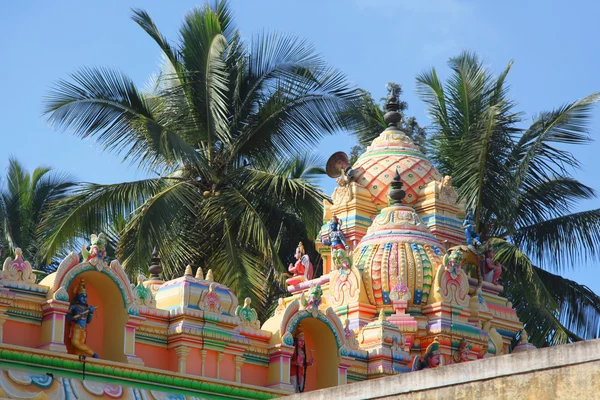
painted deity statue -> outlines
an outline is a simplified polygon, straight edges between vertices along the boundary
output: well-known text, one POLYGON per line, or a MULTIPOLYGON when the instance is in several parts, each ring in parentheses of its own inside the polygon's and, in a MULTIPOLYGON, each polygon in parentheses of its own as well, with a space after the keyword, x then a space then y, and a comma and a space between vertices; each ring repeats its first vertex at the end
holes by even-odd
POLYGON ((419 356, 416 356, 413 362, 412 371, 416 371, 424 369, 432 368, 436 368, 440 365, 441 359, 441 353, 439 349, 439 341, 437 336, 432 343, 427 347, 426 352, 422 361, 419 356))
POLYGON ((302 242, 301 241, 296 249, 295 255, 296 261, 294 265, 290 263, 288 271, 294 275, 290 278, 285 281, 289 286, 293 286, 305 281, 313 279, 313 267, 308 255, 305 252, 302 242))
POLYGON ((348 249, 349 247, 346 243, 344 234, 341 228, 341 222, 338 217, 334 214, 331 219, 329 225, 329 232, 327 236, 322 239, 322 241, 325 245, 330 246, 334 249, 348 249))
POLYGON ((484 269, 484 280, 489 281, 495 285, 499 284, 498 280, 502 272, 502 265, 498 262, 493 262, 494 254, 493 250, 490 249, 485 252, 484 269))
POLYGON ((478 246, 481 245, 480 237, 475 230, 474 225, 474 218, 471 207, 469 208, 466 215, 465 219, 463 223, 463 227, 465 231, 466 241, 468 246, 472 246, 474 244, 478 246))
POLYGON ((87 329, 87 325, 91 323, 94 312, 97 307, 89 306, 87 303, 87 294, 85 281, 82 279, 79 284, 75 297, 74 302, 70 307, 66 316, 68 321, 72 321, 71 334, 70 333, 71 343, 75 348, 77 355, 91 356, 98 359, 98 355, 86 345, 87 329))
POLYGON ((104 233, 100 233, 99 235, 91 234, 91 241, 90 250, 88 251, 84 245, 82 248, 82 255, 84 259, 84 262, 88 262, 95 266, 106 257, 106 247, 107 241, 106 237, 104 233))
POLYGON ((303 333, 300 329, 294 339, 294 352, 292 358, 292 366, 291 371, 292 377, 296 377, 295 386, 295 392, 299 393, 304 392, 305 387, 306 371, 307 367, 313 365, 314 359, 311 354, 310 360, 306 353, 306 349, 304 331, 303 333))
POLYGON ((470 361, 469 358, 472 345, 468 344, 467 340, 463 338, 460 343, 458 349, 454 353, 452 359, 453 363, 457 363, 466 362, 470 361))

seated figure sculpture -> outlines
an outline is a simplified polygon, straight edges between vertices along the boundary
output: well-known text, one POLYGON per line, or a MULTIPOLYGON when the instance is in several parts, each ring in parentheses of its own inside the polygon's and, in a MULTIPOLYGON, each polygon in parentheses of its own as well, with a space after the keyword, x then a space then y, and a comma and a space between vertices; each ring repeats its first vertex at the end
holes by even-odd
POLYGON ((313 267, 308 255, 305 252, 302 242, 301 241, 296 249, 295 255, 296 261, 294 265, 290 263, 288 271, 294 275, 286 281, 287 285, 294 286, 302 282, 312 279, 313 275, 313 267))
POLYGON ((474 219, 471 208, 469 208, 466 215, 465 219, 463 223, 463 227, 465 231, 466 241, 468 246, 472 246, 475 245, 480 246, 481 244, 480 237, 475 230, 474 225, 474 219))
POLYGON ((344 250, 350 248, 346 243, 344 234, 341 228, 341 222, 338 217, 334 214, 330 220, 329 229, 328 235, 322 239, 324 245, 331 246, 333 250, 338 249, 344 250))
POLYGON ((484 275, 483 279, 496 285, 499 284, 498 280, 502 272, 502 265, 498 262, 493 262, 494 254, 493 249, 490 249, 485 252, 484 269, 484 275))
POLYGON ((87 305, 87 294, 85 281, 82 279, 79 284, 75 297, 74 302, 70 307, 66 316, 67 320, 72 321, 71 331, 70 336, 71 340, 71 344, 75 347, 77 355, 90 356, 94 358, 98 358, 98 355, 90 348, 86 345, 87 331, 87 325, 91 323, 94 311, 97 307, 87 305))
POLYGON ((427 347, 423 360, 417 355, 413 361, 412 371, 418 371, 424 369, 432 368, 436 368, 440 365, 440 361, 441 353, 439 349, 439 341, 437 336, 432 343, 427 347))

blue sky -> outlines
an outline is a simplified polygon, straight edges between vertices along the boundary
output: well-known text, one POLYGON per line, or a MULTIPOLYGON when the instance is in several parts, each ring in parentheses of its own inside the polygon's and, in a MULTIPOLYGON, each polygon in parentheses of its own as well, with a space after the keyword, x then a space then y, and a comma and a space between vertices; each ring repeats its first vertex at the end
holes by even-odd
MULTIPOLYGON (((408 113, 416 116, 422 125, 428 124, 425 107, 415 94, 415 76, 426 68, 435 67, 442 76, 447 76, 446 60, 464 49, 473 50, 485 59, 493 71, 501 71, 512 58, 515 62, 508 79, 512 96, 529 121, 534 114, 575 100, 600 89, 600 43, 596 26, 600 5, 594 1, 577 1, 563 2, 548 0, 522 1, 506 0, 502 2, 458 0, 355 0, 251 1, 237 0, 232 2, 237 23, 246 39, 261 31, 275 31, 295 34, 310 41, 331 64, 343 70, 354 84, 372 92, 376 99, 385 95, 385 83, 392 81, 402 84, 409 107, 408 113)), ((49 128, 41 114, 43 97, 53 83, 84 66, 106 66, 122 69, 141 87, 156 69, 160 60, 159 50, 143 31, 129 19, 131 6, 147 9, 165 35, 175 41, 180 22, 187 11, 203 2, 183 1, 171 2, 159 1, 105 0, 101 2, 64 1, 5 1, 0 3, 0 33, 3 38, 0 68, 0 137, 0 171, 4 173, 9 155, 15 156, 30 169, 40 165, 49 165, 73 175, 80 180, 107 183, 143 178, 133 167, 121 163, 119 156, 104 153, 93 141, 82 141, 67 133, 56 132, 49 128)), ((589 130, 596 143, 571 148, 585 168, 575 175, 579 179, 600 192, 600 163, 598 139, 600 135, 600 106, 589 130)), ((574 266, 566 275, 600 293, 600 262, 574 266)), ((324 140, 319 150, 325 157, 337 150, 348 151, 354 142, 350 135, 341 134, 324 140)), ((581 210, 600 207, 600 199, 581 203, 581 210)), ((324 186, 330 192, 333 185, 328 181, 324 186)))

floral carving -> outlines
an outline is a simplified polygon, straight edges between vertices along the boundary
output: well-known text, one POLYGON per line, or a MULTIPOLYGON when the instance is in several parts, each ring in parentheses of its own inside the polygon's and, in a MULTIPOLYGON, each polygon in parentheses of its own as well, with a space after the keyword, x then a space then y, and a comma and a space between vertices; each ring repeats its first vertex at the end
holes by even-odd
POLYGON ((244 306, 237 306, 235 313, 240 319, 240 324, 255 329, 260 329, 260 322, 258 319, 258 315, 255 309, 250 307, 251 300, 248 296, 244 302, 244 306))
POLYGON ((35 283, 36 277, 33 271, 31 264, 23 259, 22 251, 19 247, 15 251, 15 257, 14 261, 10 256, 4 262, 2 273, 2 279, 6 281, 23 282, 31 284, 35 283))
POLYGON ((200 310, 220 314, 222 313, 222 307, 220 303, 220 299, 217 293, 214 291, 215 287, 215 283, 214 282, 210 284, 209 291, 204 294, 199 303, 198 306, 200 310))
POLYGON ((139 274, 137 280, 138 284, 137 286, 131 285, 133 290, 134 296, 134 300, 137 305, 143 307, 156 308, 156 302, 152 294, 151 290, 143 285, 143 282, 147 279, 143 274, 139 274))
POLYGON ((358 301, 360 292, 360 274, 358 270, 352 266, 349 259, 346 255, 344 250, 339 249, 334 251, 334 257, 333 259, 336 269, 331 272, 330 278, 332 290, 331 302, 334 306, 338 306, 358 301))
POLYGON ((390 299, 393 300, 398 300, 409 301, 412 297, 412 296, 408 287, 400 280, 393 287, 390 294, 390 299))

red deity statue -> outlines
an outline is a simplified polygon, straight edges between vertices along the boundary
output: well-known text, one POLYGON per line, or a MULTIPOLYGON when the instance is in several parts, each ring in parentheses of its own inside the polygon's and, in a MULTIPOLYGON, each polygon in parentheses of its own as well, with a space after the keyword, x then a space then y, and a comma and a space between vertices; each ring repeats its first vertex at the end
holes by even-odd
POLYGON ((311 263, 307 254, 305 254, 304 247, 301 241, 296 249, 295 255, 296 261, 293 265, 290 263, 288 271, 294 275, 285 281, 289 286, 294 286, 302 282, 307 281, 312 279, 313 275, 313 267, 311 263))
POLYGON ((498 280, 502 272, 502 267, 500 263, 493 261, 494 255, 493 251, 491 249, 486 251, 485 257, 484 270, 484 280, 489 281, 496 285, 499 284, 498 280))
POLYGON ((304 333, 300 329, 294 339, 294 351, 291 362, 291 375, 296 378, 295 383, 295 392, 299 393, 304 392, 305 387, 306 371, 307 367, 313 365, 314 359, 312 356, 312 349, 310 359, 307 357, 304 333))

